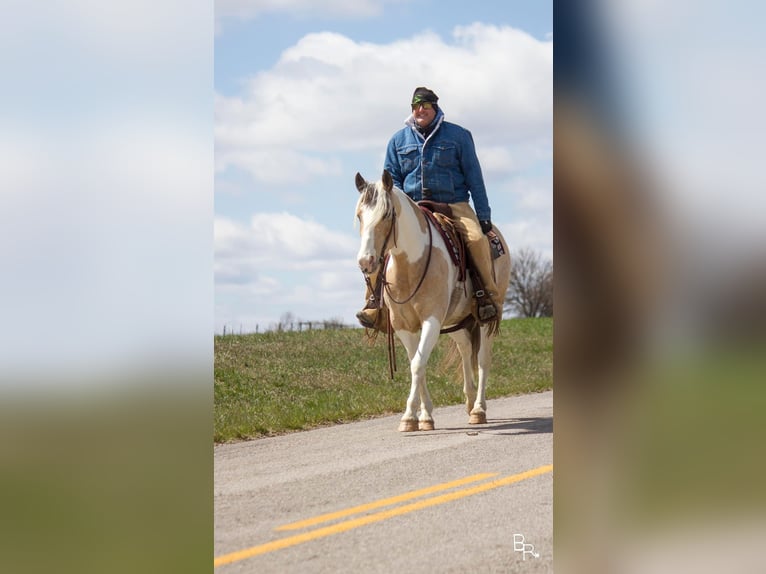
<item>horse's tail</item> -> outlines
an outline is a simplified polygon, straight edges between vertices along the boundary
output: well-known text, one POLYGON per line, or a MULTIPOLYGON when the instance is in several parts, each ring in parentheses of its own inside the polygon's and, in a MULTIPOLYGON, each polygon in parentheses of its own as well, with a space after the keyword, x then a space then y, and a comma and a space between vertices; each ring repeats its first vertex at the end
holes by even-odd
MULTIPOLYGON (((440 363, 440 371, 444 373, 452 372, 452 376, 459 380, 462 376, 462 363, 459 351, 456 343, 450 339, 449 349, 440 363)), ((478 362, 478 355, 481 343, 481 326, 478 321, 473 321, 468 328, 472 348, 471 365, 474 376, 477 376, 478 362)))

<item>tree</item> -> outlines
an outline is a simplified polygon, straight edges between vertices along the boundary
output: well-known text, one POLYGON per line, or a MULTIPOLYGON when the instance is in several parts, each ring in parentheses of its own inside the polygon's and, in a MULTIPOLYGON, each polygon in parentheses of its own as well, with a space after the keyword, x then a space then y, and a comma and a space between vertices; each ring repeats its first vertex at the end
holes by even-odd
POLYGON ((277 326, 277 330, 280 331, 292 330, 292 326, 295 321, 295 317, 292 312, 287 312, 283 313, 277 326))
POLYGON ((505 310, 512 311, 522 317, 553 317, 553 261, 543 259, 540 254, 528 248, 522 248, 511 253, 511 278, 505 301, 505 310))

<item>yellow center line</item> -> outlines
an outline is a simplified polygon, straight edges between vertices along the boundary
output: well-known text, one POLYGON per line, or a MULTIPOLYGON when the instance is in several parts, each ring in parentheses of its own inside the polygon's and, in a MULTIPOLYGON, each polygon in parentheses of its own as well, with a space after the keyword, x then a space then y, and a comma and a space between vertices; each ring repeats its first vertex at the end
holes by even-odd
POLYGON ((276 528, 277 531, 294 530, 299 529, 351 515, 402 502, 428 494, 452 488, 473 482, 484 480, 495 476, 499 473, 484 473, 467 477, 462 479, 440 484, 388 498, 311 518, 285 525, 276 528))
POLYGON ((355 528, 419 510, 452 501, 500 487, 512 484, 529 478, 553 471, 553 465, 546 465, 534 469, 471 487, 418 501, 410 504, 349 520, 300 534, 295 535, 217 557, 213 562, 216 567, 324 537, 348 531, 355 528))

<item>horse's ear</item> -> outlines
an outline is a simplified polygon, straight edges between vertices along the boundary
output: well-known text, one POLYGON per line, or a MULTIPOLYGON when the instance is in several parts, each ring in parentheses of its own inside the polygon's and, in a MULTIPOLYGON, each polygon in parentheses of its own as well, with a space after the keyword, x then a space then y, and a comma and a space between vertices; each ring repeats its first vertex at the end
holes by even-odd
POLYGON ((366 180, 362 177, 360 173, 357 172, 355 180, 355 183, 358 190, 361 194, 366 188, 367 184, 366 180))
POLYGON ((391 176, 388 171, 384 169, 382 176, 382 181, 384 189, 389 193, 393 187, 393 181, 391 176))

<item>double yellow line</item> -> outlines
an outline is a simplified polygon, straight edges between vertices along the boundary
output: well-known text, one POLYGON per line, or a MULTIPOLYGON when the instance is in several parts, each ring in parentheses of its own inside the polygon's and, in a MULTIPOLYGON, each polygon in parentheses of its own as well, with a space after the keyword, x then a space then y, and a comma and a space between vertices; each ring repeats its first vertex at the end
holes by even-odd
MULTIPOLYGON (((216 567, 339 533, 397 516, 452 501, 547 473, 553 471, 553 465, 546 465, 534 469, 422 500, 324 527, 216 557, 213 564, 216 567)), ((399 495, 278 527, 278 531, 297 530, 356 514, 395 504, 423 496, 495 477, 499 473, 484 473, 406 493, 399 495)))

